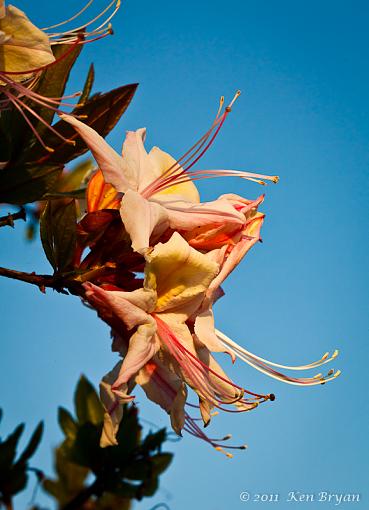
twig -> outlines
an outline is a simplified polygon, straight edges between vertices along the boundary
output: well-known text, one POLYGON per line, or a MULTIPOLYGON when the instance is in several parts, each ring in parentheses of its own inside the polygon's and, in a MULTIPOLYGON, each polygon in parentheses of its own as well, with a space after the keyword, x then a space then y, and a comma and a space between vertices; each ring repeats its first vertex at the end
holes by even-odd
POLYGON ((14 270, 2 267, 0 267, 0 276, 9 278, 21 281, 38 286, 43 293, 46 287, 51 288, 62 293, 66 293, 64 289, 68 289, 74 294, 83 295, 83 289, 80 283, 75 281, 65 279, 60 276, 42 275, 35 274, 34 272, 30 273, 14 270))
POLYGON ((9 226, 13 228, 14 228, 14 221, 21 219, 26 222, 26 212, 24 208, 22 207, 18 212, 11 214, 9 213, 8 215, 0 217, 0 227, 9 226))

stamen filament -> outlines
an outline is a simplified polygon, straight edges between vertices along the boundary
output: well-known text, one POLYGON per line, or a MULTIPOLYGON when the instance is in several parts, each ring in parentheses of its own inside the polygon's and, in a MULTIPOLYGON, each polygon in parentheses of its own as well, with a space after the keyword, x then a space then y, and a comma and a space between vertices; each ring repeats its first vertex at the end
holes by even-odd
POLYGON ((318 367, 331 361, 337 357, 339 351, 335 350, 333 354, 330 358, 329 353, 325 353, 323 357, 319 360, 309 364, 300 366, 287 366, 274 363, 254 355, 234 342, 221 332, 216 329, 216 334, 223 344, 233 352, 239 358, 257 370, 273 378, 289 384, 298 385, 306 385, 311 386, 324 383, 336 378, 340 373, 340 371, 329 371, 326 377, 321 374, 316 374, 315 376, 308 378, 293 378, 274 370, 270 366, 292 370, 305 370, 318 367))
MULTIPOLYGON (((6 90, 5 94, 12 100, 13 104, 16 102, 20 103, 20 105, 28 111, 39 121, 44 125, 52 132, 62 140, 66 143, 71 145, 75 145, 75 142, 73 140, 69 140, 66 138, 52 126, 44 119, 31 108, 26 104, 22 102, 15 96, 10 92, 6 90)), ((46 149, 50 152, 50 148, 46 149)), ((50 109, 54 110, 53 108, 50 109)))
MULTIPOLYGON (((152 314, 158 325, 159 333, 165 333, 161 335, 162 339, 171 350, 174 356, 177 356, 177 350, 171 347, 170 341, 168 343, 168 339, 171 340, 179 350, 186 355, 186 358, 190 357, 190 361, 192 358, 192 363, 195 363, 199 367, 208 372, 212 374, 220 380, 224 382, 234 388, 260 399, 268 400, 271 397, 268 395, 260 395, 245 389, 241 387, 229 380, 225 378, 213 370, 199 359, 193 354, 189 351, 180 343, 167 325, 156 314, 152 314)), ((254 402, 244 399, 240 398, 239 402, 249 404, 254 402)))
MULTIPOLYGON (((118 10, 119 10, 121 1, 119 0, 112 0, 101 12, 89 21, 83 24, 68 31, 48 34, 50 39, 60 39, 56 42, 63 43, 69 36, 69 40, 71 40, 70 38, 78 37, 78 34, 83 30, 90 26, 102 17, 105 13, 109 11, 115 3, 115 7, 112 13, 97 27, 89 35, 94 35, 98 33, 101 33, 101 29, 107 25, 115 15, 118 10)), ((62 22, 58 25, 64 24, 76 18, 78 16, 75 16, 65 22, 62 22)), ((92 2, 84 8, 80 13, 83 13, 92 2)), ((108 28, 109 32, 111 30, 108 28)))
POLYGON ((43 147, 49 152, 54 152, 54 150, 46 145, 37 131, 30 120, 29 120, 27 116, 20 106, 18 105, 16 101, 9 97, 9 99, 16 108, 20 113, 32 131, 36 138, 43 147))
POLYGON ((68 23, 72 21, 78 17, 84 12, 88 9, 88 7, 95 1, 93 0, 89 0, 85 6, 83 8, 70 18, 68 19, 53 25, 46 27, 44 27, 40 30, 46 31, 63 25, 68 23))

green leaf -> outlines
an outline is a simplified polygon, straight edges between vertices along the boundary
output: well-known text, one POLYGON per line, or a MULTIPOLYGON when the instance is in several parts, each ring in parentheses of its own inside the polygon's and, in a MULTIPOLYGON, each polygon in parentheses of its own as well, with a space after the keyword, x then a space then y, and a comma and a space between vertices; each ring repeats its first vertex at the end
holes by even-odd
POLYGON ((66 503, 72 499, 83 490, 85 481, 88 475, 89 471, 88 469, 69 462, 60 447, 55 450, 55 469, 59 479, 53 480, 48 479, 43 482, 43 489, 53 496, 59 502, 59 507, 63 507, 66 503))
MULTIPOLYGON (((76 115, 88 116, 83 121, 98 132, 101 136, 105 137, 114 127, 127 108, 137 88, 137 84, 132 84, 118 88, 106 93, 93 95, 83 106, 73 111, 76 115)), ((61 120, 53 126, 59 133, 69 141, 69 143, 63 141, 53 133, 49 131, 45 133, 44 140, 46 144, 54 149, 53 153, 45 153, 44 149, 35 146, 34 150, 31 154, 27 154, 27 159, 36 160, 42 157, 43 162, 65 164, 71 160, 83 154, 88 150, 86 145, 71 125, 61 120), (75 145, 70 144, 75 141, 75 145)))
POLYGON ((92 63, 89 68, 88 74, 85 82, 81 97, 80 96, 79 103, 84 105, 89 98, 91 92, 95 77, 94 65, 92 63))
POLYGON ((12 204, 21 205, 39 200, 49 191, 53 188, 62 170, 61 165, 50 164, 42 165, 34 163, 11 167, 7 167, 0 172, 0 202, 12 204))
POLYGON ((88 158, 83 161, 78 163, 73 169, 62 174, 57 187, 56 191, 60 192, 64 192, 78 189, 84 184, 86 184, 88 176, 89 176, 96 165, 92 160, 88 158))
POLYGON ((43 247, 46 255, 50 263, 56 272, 63 272, 70 268, 74 253, 77 239, 76 226, 77 218, 75 201, 72 200, 66 203, 62 202, 48 201, 41 215, 40 222, 40 234, 43 247))
POLYGON ((57 191, 49 193, 46 193, 43 198, 46 199, 61 199, 66 198, 81 199, 85 198, 86 191, 86 187, 82 189, 74 190, 62 192, 57 192, 57 191))
POLYGON ((5 486, 6 495, 11 496, 23 490, 26 486, 28 477, 24 467, 24 465, 18 465, 18 464, 12 468, 8 474, 5 486))
POLYGON ((151 451, 160 450, 160 449, 162 445, 165 441, 167 437, 167 433, 166 428, 162 428, 155 433, 149 433, 145 438, 143 442, 142 447, 144 450, 151 451))
POLYGON ((71 439, 75 439, 77 431, 77 425, 72 416, 65 408, 59 406, 58 411, 58 422, 60 427, 64 433, 67 438, 71 439))
POLYGON ((114 487, 108 487, 108 492, 124 498, 131 499, 136 498, 138 490, 140 487, 133 484, 131 484, 127 482, 121 481, 114 485, 114 487))
POLYGON ((151 464, 150 460, 142 459, 144 460, 136 460, 135 462, 131 462, 124 470, 124 477, 133 480, 141 480, 141 481, 145 480, 150 476, 151 472, 151 464))
POLYGON ((23 452, 17 462, 17 464, 21 464, 26 462, 35 452, 41 440, 43 432, 43 422, 40 422, 36 428, 30 439, 28 444, 23 452))
POLYGON ((158 477, 154 476, 153 476, 142 484, 138 499, 142 499, 142 495, 148 497, 153 496, 158 489, 159 485, 159 481, 158 477))
POLYGON ((155 475, 159 475, 165 471, 169 466, 174 456, 170 453, 161 453, 151 457, 151 461, 153 465, 153 471, 155 475))
POLYGON ((112 451, 118 463, 123 468, 127 458, 139 445, 141 437, 141 427, 139 424, 137 417, 137 411, 135 407, 131 406, 132 407, 125 406, 122 420, 120 424, 117 436, 118 445, 112 451))
POLYGON ((22 435, 24 428, 24 424, 19 424, 16 428, 13 433, 11 433, 5 441, 0 443, 0 472, 8 470, 14 461, 16 454, 16 449, 21 435, 22 435))
POLYGON ((68 460, 80 466, 87 467, 91 469, 95 473, 101 469, 102 463, 102 458, 104 451, 99 445, 102 428, 102 426, 95 426, 90 422, 86 422, 78 428, 76 439, 72 447, 69 449, 68 460))
POLYGON ((98 425, 102 423, 104 419, 104 414, 102 405, 98 396, 92 384, 88 381, 86 377, 81 376, 76 389, 75 396, 75 409, 78 419, 81 424, 88 422, 98 425))

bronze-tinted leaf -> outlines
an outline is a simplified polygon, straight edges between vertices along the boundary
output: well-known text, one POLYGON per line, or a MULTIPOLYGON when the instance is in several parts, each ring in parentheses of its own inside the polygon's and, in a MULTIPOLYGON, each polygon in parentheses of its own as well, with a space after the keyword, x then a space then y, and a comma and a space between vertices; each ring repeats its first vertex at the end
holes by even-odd
POLYGON ((70 269, 76 246, 76 224, 77 218, 75 200, 67 202, 59 203, 61 201, 49 201, 45 207, 40 219, 40 232, 42 244, 46 255, 55 272, 59 273, 70 269))
MULTIPOLYGON (((82 45, 78 44, 64 44, 53 46, 53 51, 57 62, 48 68, 42 73, 36 88, 34 89, 36 93, 46 97, 62 97, 72 68, 82 49, 82 45)), ((51 124, 55 114, 54 111, 44 107, 32 104, 33 110, 41 116, 49 124, 51 124)), ((40 123, 34 124, 38 131, 42 136, 47 128, 40 123)))
POLYGON ((42 199, 45 193, 51 190, 55 184, 62 170, 62 166, 55 164, 38 165, 36 164, 25 164, 17 166, 4 168, 0 173, 0 202, 19 205, 36 201, 42 199))
POLYGON ((95 76, 94 65, 92 64, 91 63, 88 73, 82 93, 81 98, 80 96, 79 103, 84 105, 89 98, 92 88, 94 81, 95 76))
MULTIPOLYGON (((82 106, 73 112, 77 115, 86 116, 83 121, 97 131, 101 136, 105 137, 114 127, 127 108, 137 88, 137 84, 130 84, 102 94, 97 94, 92 97, 82 106)), ((43 139, 46 145, 54 149, 54 153, 46 153, 42 147, 36 146, 31 154, 27 154, 27 158, 33 161, 37 160, 40 163, 52 163, 65 164, 71 160, 85 153, 88 149, 86 145, 71 125, 61 120, 53 126, 59 133, 69 141, 69 143, 63 141, 50 131, 46 132, 43 139), (70 143, 74 141, 75 145, 70 143)))

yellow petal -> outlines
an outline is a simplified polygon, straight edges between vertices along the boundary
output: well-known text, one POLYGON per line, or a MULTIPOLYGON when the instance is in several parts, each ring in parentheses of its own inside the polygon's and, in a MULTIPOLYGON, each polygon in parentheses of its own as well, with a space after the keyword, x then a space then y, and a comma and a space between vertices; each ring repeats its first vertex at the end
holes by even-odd
MULTIPOLYGON (((165 198, 166 195, 175 195, 191 202, 200 203, 200 197, 197 188, 193 182, 190 181, 185 183, 174 185, 167 189, 154 194, 153 196, 159 198, 165 198)), ((151 161, 152 167, 157 177, 159 177, 167 170, 176 164, 176 160, 171 156, 157 147, 153 147, 149 153, 149 157, 151 161)), ((179 167, 175 173, 179 173, 183 171, 183 167, 179 167)))
POLYGON ((145 286, 157 291, 158 298, 155 312, 169 311, 174 312, 183 312, 187 314, 193 313, 198 305, 211 282, 218 272, 219 266, 206 255, 199 252, 190 246, 179 233, 175 232, 167 243, 158 243, 152 251, 146 255, 147 263, 145 269, 145 286))
MULTIPOLYGON (((55 61, 48 36, 34 25, 30 21, 24 13, 15 7, 10 5, 5 10, 5 15, 0 18, 0 31, 4 33, 7 40, 3 41, 1 45, 0 56, 0 71, 9 72, 24 72, 25 74, 32 69, 42 67, 54 61, 55 61)), ((25 75, 12 75, 13 81, 20 81, 25 79, 25 75)))

